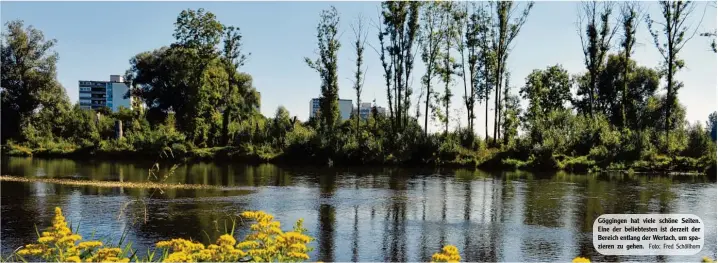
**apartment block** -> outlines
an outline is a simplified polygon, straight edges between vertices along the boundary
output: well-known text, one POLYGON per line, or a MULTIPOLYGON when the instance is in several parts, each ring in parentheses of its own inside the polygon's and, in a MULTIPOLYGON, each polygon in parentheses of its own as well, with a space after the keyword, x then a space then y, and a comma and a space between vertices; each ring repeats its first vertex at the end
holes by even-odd
POLYGON ((132 107, 131 98, 124 98, 125 94, 129 91, 129 87, 123 82, 122 76, 118 75, 110 75, 110 81, 95 81, 79 80, 79 103, 81 108, 86 109, 98 109, 106 106, 113 111, 118 111, 119 107, 123 106, 129 109, 132 107))
MULTIPOLYGON (((366 119, 371 115, 372 107, 373 107, 372 103, 368 102, 364 102, 360 104, 359 109, 359 115, 362 119, 366 119)), ((386 111, 384 107, 378 106, 376 106, 378 114, 384 115, 386 111)))
MULTIPOLYGON (((351 114, 353 110, 353 104, 352 100, 343 99, 339 99, 339 105, 340 115, 342 120, 348 120, 351 116, 351 114)), ((320 99, 318 98, 313 98, 310 102, 310 117, 314 117, 318 111, 319 113, 320 111, 320 99)))

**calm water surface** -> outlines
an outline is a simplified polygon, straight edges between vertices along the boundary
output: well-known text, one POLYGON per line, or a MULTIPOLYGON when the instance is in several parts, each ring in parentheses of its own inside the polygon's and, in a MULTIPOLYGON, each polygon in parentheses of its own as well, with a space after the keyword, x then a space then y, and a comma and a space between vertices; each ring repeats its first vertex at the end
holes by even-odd
MULTIPOLYGON (((497 173, 463 170, 376 168, 306 168, 257 165, 195 163, 179 166, 167 182, 244 187, 249 191, 129 189, 72 186, 41 183, 1 182, 1 254, 5 255, 23 244, 33 242, 36 237, 34 226, 45 227, 50 224, 54 207, 61 206, 68 221, 80 225, 80 232, 87 240, 94 233, 96 238, 118 238, 124 230, 136 248, 148 247, 158 240, 178 237, 189 238, 207 243, 207 236, 213 239, 224 233, 225 223, 231 226, 231 219, 244 210, 262 210, 274 214, 288 229, 298 218, 304 218, 305 226, 314 237, 312 259, 323 261, 426 261, 445 244, 456 244, 464 261, 569 261, 580 254, 596 261, 634 260, 639 261, 684 261, 699 262, 701 256, 716 256, 716 177, 686 177, 609 175, 539 174, 519 172, 497 173), (625 257, 603 256, 595 252, 592 243, 592 224, 598 216, 607 213, 687 213, 699 215, 706 227, 704 248, 698 255, 675 257, 625 257)), ((55 178, 76 178, 119 181, 146 181, 151 163, 84 162, 58 159, 46 160, 35 158, 2 158, 2 175, 55 178)), ((247 234, 248 225, 238 227, 237 238, 247 234)))

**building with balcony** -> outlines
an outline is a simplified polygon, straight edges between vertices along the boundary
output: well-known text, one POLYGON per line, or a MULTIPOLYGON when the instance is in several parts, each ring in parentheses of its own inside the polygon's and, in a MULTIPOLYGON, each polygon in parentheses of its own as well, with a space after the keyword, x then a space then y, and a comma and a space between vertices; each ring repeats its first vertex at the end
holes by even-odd
POLYGON ((118 75, 110 75, 110 81, 93 81, 79 80, 79 103, 81 108, 86 109, 98 109, 103 107, 107 107, 116 112, 121 105, 131 110, 132 106, 132 98, 124 98, 125 94, 129 91, 129 87, 123 81, 122 76, 118 75))

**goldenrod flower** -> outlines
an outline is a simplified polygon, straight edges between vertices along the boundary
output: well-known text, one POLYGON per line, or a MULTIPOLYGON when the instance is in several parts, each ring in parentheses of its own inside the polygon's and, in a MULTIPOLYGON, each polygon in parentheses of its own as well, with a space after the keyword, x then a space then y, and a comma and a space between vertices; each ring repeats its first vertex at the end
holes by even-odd
POLYGON ((226 234, 221 236, 220 236, 216 243, 219 245, 226 245, 233 246, 235 245, 236 241, 231 235, 226 234))
POLYGON ((81 262, 80 258, 77 256, 72 256, 65 259, 67 260, 65 261, 70 262, 74 262, 78 263, 81 262))
POLYGON ((81 249, 85 249, 99 247, 103 245, 102 242, 98 241, 85 241, 87 242, 82 242, 78 244, 78 248, 81 249))
POLYGON ((163 262, 194 262, 194 261, 189 255, 184 252, 180 251, 181 252, 175 252, 169 255, 163 262))
POLYGON ((573 259, 572 263, 590 263, 590 260, 587 258, 581 257, 577 257, 573 259))
POLYGON ((432 262, 459 262, 461 259, 458 249, 454 246, 450 245, 445 245, 440 253, 435 253, 432 257, 432 262))

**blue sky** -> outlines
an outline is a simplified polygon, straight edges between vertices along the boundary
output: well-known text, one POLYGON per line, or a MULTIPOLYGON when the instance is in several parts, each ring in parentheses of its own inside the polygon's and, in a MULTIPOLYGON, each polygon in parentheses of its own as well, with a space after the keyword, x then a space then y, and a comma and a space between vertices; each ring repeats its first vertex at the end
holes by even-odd
MULTIPOLYGON (((18 18, 43 31, 46 37, 59 40, 55 50, 59 53, 58 78, 65 88, 72 102, 76 102, 78 97, 78 80, 109 80, 110 74, 122 74, 129 66, 129 60, 133 55, 172 43, 173 24, 180 11, 189 8, 203 8, 215 14, 222 23, 240 27, 244 38, 245 50, 251 53, 250 59, 241 70, 250 73, 254 79, 254 85, 262 94, 261 111, 268 116, 273 116, 277 107, 283 105, 294 115, 303 120, 308 119, 310 99, 319 95, 320 80, 317 73, 305 65, 304 57, 316 58, 316 26, 321 10, 336 5, 341 17, 342 47, 339 54, 340 98, 356 100, 351 80, 354 56, 352 45, 353 34, 349 26, 360 14, 371 20, 369 44, 377 46, 376 27, 379 2, 4 2, 0 3, 0 19, 4 23, 18 18)), ((559 63, 572 74, 585 71, 579 36, 576 29, 578 2, 537 2, 519 36, 515 40, 508 62, 514 94, 523 85, 525 77, 534 69, 542 68, 559 63)), ((709 48, 709 39, 697 35, 684 48, 680 55, 687 65, 676 77, 686 85, 679 92, 679 99, 687 108, 687 119, 692 122, 706 120, 709 113, 716 109, 716 56, 709 48)), ((377 105, 386 106, 386 97, 380 61, 373 49, 368 48, 365 54, 368 70, 362 100, 366 102, 376 99, 377 105)), ((634 56, 640 65, 655 67, 659 65, 660 57, 643 22, 638 30, 638 42, 634 56)), ((695 26, 703 16, 699 32, 714 30, 716 26, 716 9, 707 6, 705 2, 699 2, 691 22, 695 26)), ((465 126, 465 109, 461 100, 464 87, 457 82, 453 90, 452 117, 461 117, 465 126)), ((413 104, 419 94, 419 79, 425 69, 418 58, 415 68, 413 104)), ((483 135, 484 109, 483 103, 477 107, 477 133, 483 135)), ((641 2, 648 13, 657 17, 660 13, 656 2, 641 2)), ((431 125, 430 130, 437 130, 438 124, 431 125)))

